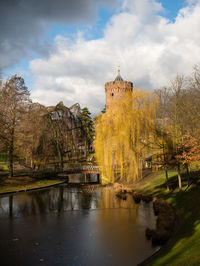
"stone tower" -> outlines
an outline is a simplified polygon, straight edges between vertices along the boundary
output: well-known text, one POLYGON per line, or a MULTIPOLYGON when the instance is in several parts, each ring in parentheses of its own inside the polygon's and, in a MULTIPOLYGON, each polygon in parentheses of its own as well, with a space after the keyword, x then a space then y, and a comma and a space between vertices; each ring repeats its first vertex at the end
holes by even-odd
POLYGON ((132 92, 133 90, 133 84, 132 82, 124 81, 123 80, 120 74, 120 69, 118 69, 118 74, 114 81, 107 82, 105 85, 106 103, 106 109, 107 111, 116 100, 118 100, 116 101, 122 100, 125 96, 127 92, 132 92))

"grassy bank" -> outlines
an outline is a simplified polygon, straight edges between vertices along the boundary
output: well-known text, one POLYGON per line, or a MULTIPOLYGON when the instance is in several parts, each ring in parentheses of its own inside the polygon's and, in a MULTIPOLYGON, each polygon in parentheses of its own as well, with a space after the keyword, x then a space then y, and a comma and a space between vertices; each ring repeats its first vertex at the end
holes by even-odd
POLYGON ((171 172, 169 176, 170 176, 170 183, 171 191, 167 192, 166 190, 165 177, 164 173, 155 173, 146 178, 139 183, 133 188, 142 193, 150 193, 154 196, 162 198, 173 205, 179 217, 179 223, 177 232, 172 240, 172 242, 165 247, 163 249, 159 255, 155 258, 147 265, 200 265, 200 210, 199 206, 200 198, 200 182, 199 173, 192 173, 192 183, 188 189, 187 184, 187 177, 183 175, 183 192, 178 191, 177 177, 175 172, 171 172))
POLYGON ((16 192, 21 190, 36 189, 43 187, 54 185, 58 184, 63 182, 63 180, 56 179, 52 180, 45 179, 39 180, 33 178, 27 177, 16 177, 12 179, 7 178, 0 183, 0 193, 16 192))

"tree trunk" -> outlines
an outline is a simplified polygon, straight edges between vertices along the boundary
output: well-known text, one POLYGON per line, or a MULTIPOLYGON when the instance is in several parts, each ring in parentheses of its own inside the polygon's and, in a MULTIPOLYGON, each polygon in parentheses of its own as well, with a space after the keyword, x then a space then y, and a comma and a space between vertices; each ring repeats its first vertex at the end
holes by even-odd
POLYGON ((87 144, 87 140, 85 140, 85 158, 87 158, 87 149, 88 145, 87 144))
POLYGON ((64 168, 63 156, 61 153, 60 158, 60 165, 62 172, 64 168))
POLYGON ((167 191, 171 190, 169 189, 169 185, 168 172, 167 167, 165 167, 165 173, 166 179, 167 191))
POLYGON ((97 183, 100 184, 101 183, 100 178, 100 174, 97 174, 97 183))
POLYGON ((180 168, 180 164, 177 165, 178 179, 179 189, 181 192, 182 188, 182 184, 181 177, 180 168))
POLYGON ((190 173, 188 164, 186 164, 187 178, 187 184, 189 187, 190 183, 190 173))
POLYGON ((60 167, 63 172, 64 165, 63 161, 63 157, 62 152, 59 146, 59 144, 57 144, 57 148, 59 160, 60 167))
POLYGON ((31 168, 35 169, 33 168, 35 168, 33 162, 33 158, 31 156, 31 160, 30 164, 31 168))
POLYGON ((84 174, 84 183, 88 182, 87 181, 87 176, 85 172, 84 174))
POLYGON ((14 145, 14 127, 12 127, 10 133, 11 133, 10 136, 9 151, 9 177, 12 178, 13 176, 13 161, 14 145))
POLYGON ((11 142, 9 150, 9 177, 12 178, 13 176, 13 142, 11 142))

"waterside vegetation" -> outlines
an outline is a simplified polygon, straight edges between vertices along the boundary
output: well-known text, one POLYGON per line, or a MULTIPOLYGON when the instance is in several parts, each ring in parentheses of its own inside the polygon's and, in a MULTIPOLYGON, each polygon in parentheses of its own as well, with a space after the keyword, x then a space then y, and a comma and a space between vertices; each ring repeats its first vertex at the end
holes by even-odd
POLYGON ((200 248, 200 210, 198 204, 200 200, 200 172, 192 172, 190 176, 190 185, 187 184, 187 174, 182 174, 183 190, 179 192, 177 177, 177 172, 170 171, 169 174, 169 180, 170 191, 166 191, 166 180, 164 172, 153 173, 149 176, 134 185, 133 189, 140 193, 149 195, 149 192, 153 196, 164 200, 172 206, 173 206, 178 218, 174 234, 170 240, 161 250, 158 254, 149 261, 148 261, 143 265, 150 265, 154 266, 159 265, 171 265, 175 266, 182 265, 199 265, 200 260, 200 256, 199 252, 200 248))
POLYGON ((51 186, 60 184, 64 182, 63 180, 59 179, 40 179, 40 180, 28 177, 29 176, 26 176, 22 177, 16 177, 13 179, 7 178, 1 181, 0 186, 0 195, 2 194, 19 192, 20 191, 26 191, 36 189, 45 188, 51 186))

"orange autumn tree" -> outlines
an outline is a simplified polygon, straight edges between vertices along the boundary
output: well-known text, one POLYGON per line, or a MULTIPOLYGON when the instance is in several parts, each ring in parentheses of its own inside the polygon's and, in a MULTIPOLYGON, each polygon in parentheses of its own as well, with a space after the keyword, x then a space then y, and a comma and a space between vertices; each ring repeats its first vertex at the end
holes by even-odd
POLYGON ((182 143, 181 141, 180 146, 181 154, 176 157, 182 162, 182 164, 189 166, 187 167, 190 168, 190 165, 195 162, 199 162, 200 160, 200 144, 198 139, 197 138, 190 135, 184 135, 182 138, 182 143))
POLYGON ((136 90, 132 93, 131 91, 122 101, 115 101, 106 113, 99 116, 96 120, 95 125, 96 137, 95 142, 96 158, 101 170, 102 183, 114 182, 117 173, 120 173, 120 179, 129 182, 131 179, 136 180, 142 177, 142 160, 149 151, 150 147, 149 143, 153 143, 155 129, 156 111, 156 107, 158 100, 155 94, 147 91, 136 90))
POLYGON ((199 168, 200 164, 200 144, 199 139, 193 136, 187 134, 183 136, 182 139, 181 143, 179 145, 180 154, 176 156, 179 161, 186 167, 188 179, 188 186, 189 184, 189 174, 191 165, 195 163, 199 168))

